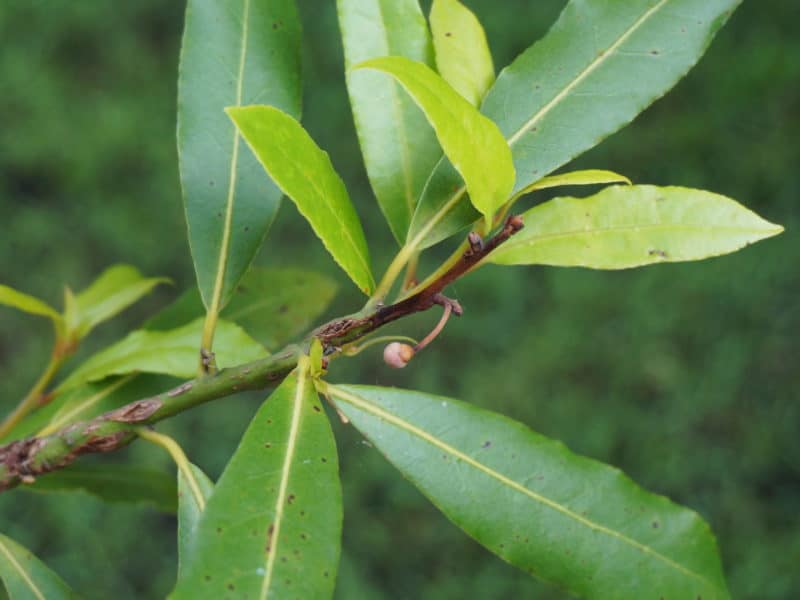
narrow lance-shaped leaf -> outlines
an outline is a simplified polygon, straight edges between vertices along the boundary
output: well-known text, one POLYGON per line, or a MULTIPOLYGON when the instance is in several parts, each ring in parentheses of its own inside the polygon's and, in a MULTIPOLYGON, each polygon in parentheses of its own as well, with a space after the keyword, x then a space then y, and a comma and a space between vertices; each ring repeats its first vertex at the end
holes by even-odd
POLYGON ((0 534, 0 577, 11 600, 47 600, 76 599, 80 597, 68 587, 66 583, 28 550, 16 542, 5 536, 0 534))
POLYGON ((427 178, 442 154, 434 133, 421 112, 395 82, 378 73, 366 71, 351 71, 350 67, 362 61, 381 56, 401 56, 433 66, 433 50, 427 24, 416 0, 337 0, 338 15, 344 49, 347 86, 356 129, 370 183, 383 213, 396 240, 401 244, 405 239, 411 218, 427 178))
POLYGON ((196 545, 185 564, 172 597, 178 599, 239 597, 246 598, 326 598, 332 595, 340 550, 342 510, 336 449, 329 422, 306 373, 307 359, 273 393, 261 407, 245 433, 239 446, 214 489, 201 518, 196 535, 196 545))
POLYGON ((373 69, 385 72, 395 78, 405 89, 425 114, 435 132, 445 154, 463 178, 471 201, 475 208, 490 220, 494 212, 508 199, 514 184, 514 169, 509 148, 497 126, 483 115, 440 77, 426 65, 400 57, 384 57, 366 61, 353 68, 358 69, 373 69))
MULTIPOLYGON (((323 313, 335 296, 337 285, 330 277, 311 271, 293 268, 264 268, 254 266, 245 274, 221 314, 222 318, 240 325, 252 336, 271 350, 275 350, 305 331, 323 313)), ((176 328, 202 316, 204 308, 197 288, 191 288, 144 325, 143 329, 156 330, 166 330, 176 328)))
POLYGON ((65 469, 59 470, 37 479, 34 483, 25 485, 22 489, 49 493, 84 492, 108 502, 143 504, 152 504, 161 511, 175 513, 177 506, 177 489, 174 477, 166 472, 124 464, 102 465, 89 465, 76 463, 65 469))
POLYGON ((484 31, 477 17, 458 0, 433 0, 430 16, 430 21, 436 55, 436 61, 438 72, 449 84, 474 106, 479 106, 486 92, 494 82, 495 78, 493 62, 484 31))
MULTIPOLYGON (((196 374, 197 362, 197 341, 202 328, 202 318, 183 327, 165 332, 141 330, 133 332, 115 344, 95 354, 79 367, 56 389, 63 392, 87 382, 97 381, 112 375, 121 375, 134 372, 158 373, 181 378, 191 378, 196 374)), ((266 350, 236 325, 221 320, 218 324, 216 340, 217 361, 222 366, 230 366, 259 359, 267 355, 266 350)))
POLYGON ((579 266, 600 269, 621 269, 657 263, 696 260, 732 252, 757 241, 780 233, 783 228, 765 220, 727 197, 709 192, 679 187, 641 186, 612 186, 588 198, 556 198, 535 207, 522 214, 526 227, 489 256, 488 261, 500 264, 540 264, 560 266, 579 266))
POLYGON ((146 278, 134 267, 127 265, 116 265, 107 269, 84 290, 73 296, 69 294, 65 314, 67 329, 75 333, 81 338, 86 336, 94 327, 118 314, 150 292, 156 285, 170 281, 164 277, 146 278))
POLYGON ((269 175, 294 203, 336 261, 364 293, 369 295, 375 286, 370 267, 369 253, 361 224, 349 197, 343 181, 335 171, 327 153, 320 149, 300 124, 292 117, 272 106, 251 106, 240 108, 228 108, 227 112, 269 175))
POLYGON ((182 469, 178 469, 178 535, 179 577, 181 577, 185 564, 196 547, 196 535, 199 522, 214 488, 213 483, 203 471, 194 464, 189 463, 190 473, 186 473, 182 469))
POLYGON ((222 308, 258 250, 276 213, 281 192, 260 173, 255 159, 244 145, 224 112, 224 107, 262 102, 271 104, 299 117, 301 100, 300 61, 300 25, 293 0, 189 0, 187 7, 179 70, 178 93, 178 149, 185 210, 191 250, 203 302, 215 314, 222 308))
POLYGON ((604 170, 590 169, 561 173, 543 178, 533 183, 516 193, 517 197, 530 193, 534 191, 564 186, 576 186, 619 183, 625 183, 631 186, 632 182, 627 177, 608 170, 604 170))
POLYGON ((368 439, 453 521, 483 545, 517 567, 583 597, 600 599, 681 598, 728 599, 715 541, 707 525, 693 511, 673 505, 668 499, 643 491, 617 469, 570 453, 561 443, 549 440, 505 417, 451 399, 403 390, 361 386, 329 387, 338 407, 368 439))
POLYGON ((43 301, 35 297, 16 290, 8 286, 0 284, 0 305, 9 306, 30 314, 48 317, 56 324, 61 324, 61 315, 53 308, 43 301))
MULTIPOLYGON (((715 34, 741 0, 633 0, 612 4, 599 0, 571 0, 546 36, 528 49, 502 71, 484 99, 481 111, 497 123, 512 149, 516 174, 515 193, 568 162, 629 122, 646 107, 672 87, 699 59, 715 34)), ((426 248, 454 234, 474 221, 478 216, 465 199, 465 189, 452 166, 443 160, 435 170, 424 192, 412 221, 409 238, 415 248, 426 248)))

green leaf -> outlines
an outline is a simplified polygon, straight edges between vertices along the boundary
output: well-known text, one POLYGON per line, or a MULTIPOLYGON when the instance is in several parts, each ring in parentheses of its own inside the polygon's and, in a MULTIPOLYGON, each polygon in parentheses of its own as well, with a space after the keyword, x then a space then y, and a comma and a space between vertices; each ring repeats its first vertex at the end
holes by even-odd
POLYGON ((679 187, 641 186, 612 186, 589 198, 557 198, 537 206, 522 215, 526 227, 489 255, 488 261, 500 264, 541 264, 559 266, 577 266, 600 269, 621 269, 657 263, 696 260, 732 252, 757 241, 780 233, 784 228, 767 221, 727 197, 709 192, 679 187))
POLYGON ((426 65, 401 57, 382 57, 360 63, 353 69, 375 69, 389 74, 399 82, 423 111, 434 130, 445 154, 464 179, 472 203, 488 220, 499 207, 508 199, 514 184, 514 170, 510 150, 497 126, 483 115, 426 65))
POLYGON ((28 550, 6 536, 0 534, 0 575, 11 600, 48 600, 75 599, 80 597, 68 587, 66 583, 28 550))
MULTIPOLYGON (((571 0, 546 36, 528 49, 502 71, 482 103, 482 112, 497 123, 511 147, 517 175, 514 190, 515 194, 587 150, 628 123, 651 103, 669 90, 698 60, 740 0, 634 0, 613 4, 598 0, 571 0)), ((465 190, 452 166, 442 160, 432 175, 420 201, 409 231, 409 240, 414 248, 423 249, 451 236, 472 223, 477 217, 464 198, 465 190)))
POLYGON ((328 387, 339 408, 363 434, 455 523, 502 559, 584 598, 687 598, 720 599, 728 597, 715 541, 707 526, 697 514, 643 490, 615 468, 570 453, 563 444, 548 439, 507 418, 452 399, 403 390, 363 386, 328 387))
POLYGON ((73 464, 68 468, 56 471, 38 479, 32 484, 25 485, 22 489, 38 492, 68 492, 83 491, 108 502, 127 503, 147 503, 152 504, 161 511, 175 513, 177 506, 177 489, 174 478, 165 472, 123 464, 99 465, 73 464))
POLYGON ((565 186, 577 186, 603 184, 624 183, 632 186, 632 182, 626 177, 612 171, 591 169, 567 172, 545 177, 533 183, 516 193, 517 197, 539 190, 565 186))
POLYGON ((287 196, 291 198, 335 260, 365 294, 369 295, 375 286, 369 263, 369 253, 361 224, 341 179, 335 171, 327 153, 321 150, 297 121, 277 108, 270 106, 251 106, 240 108, 228 108, 227 112, 267 172, 287 196))
MULTIPOLYGON (((265 268, 253 266, 244 276, 234 291, 228 304, 221 313, 222 317, 241 326, 253 337, 271 350, 275 350, 305 331, 325 310, 333 299, 337 290, 337 284, 328 277, 315 272, 292 268, 265 268)), ((203 315, 204 309, 199 293, 195 287, 184 293, 173 303, 144 325, 144 329, 155 330, 171 329, 185 324, 203 315)))
POLYGON ((190 474, 185 473, 182 469, 178 469, 178 535, 179 579, 183 575, 184 565, 196 548, 196 541, 197 529, 200 519, 214 488, 214 484, 203 471, 193 464, 189 463, 190 474))
POLYGON ((338 0, 338 15, 344 49, 347 86, 356 129, 368 176, 379 205, 396 240, 401 244, 405 239, 413 213, 427 178, 442 154, 433 131, 424 116, 409 97, 400 90, 395 82, 378 73, 350 70, 351 65, 380 56, 401 56, 433 66, 433 50, 426 22, 416 0, 338 0))
POLYGON ((132 401, 158 394, 174 382, 171 378, 155 375, 137 375, 131 374, 123 377, 111 377, 99 382, 83 384, 56 395, 56 397, 41 408, 30 414, 2 438, 0 442, 36 435, 39 436, 48 435, 71 423, 90 419, 103 413, 120 407, 132 401))
POLYGON ((203 301, 216 314, 224 305, 256 254, 276 213, 281 192, 259 172, 255 157, 242 143, 234 127, 223 112, 225 107, 259 102, 270 103, 299 118, 301 101, 300 56, 300 25, 293 0, 189 0, 187 7, 179 70, 178 93, 178 148, 181 179, 190 246, 203 301))
MULTIPOLYGON (((198 357, 197 340, 203 325, 203 319, 199 319, 180 328, 164 332, 141 330, 133 332, 115 344, 94 355, 79 367, 57 388, 57 392, 63 392, 87 382, 98 381, 112 375, 121 375, 136 372, 158 373, 180 378, 193 378, 196 374, 198 357)), ((235 365, 256 360, 267 355, 266 350, 236 325, 225 321, 220 321, 217 328, 215 348, 218 364, 222 367, 235 365)))
POLYGON ((495 79, 493 62, 484 31, 477 17, 458 0, 433 0, 430 16, 430 23, 436 55, 436 62, 439 73, 449 84, 474 106, 478 106, 495 79))
POLYGON ((65 311, 67 329, 77 334, 79 338, 85 337, 94 327, 116 315, 148 293, 157 285, 169 281, 167 278, 144 278, 136 268, 128 265, 116 265, 107 269, 86 289, 73 297, 68 294, 68 300, 65 311))
POLYGON ((233 595, 245 598, 326 598, 332 595, 340 549, 342 510, 336 448, 328 420, 301 363, 300 376, 296 371, 286 378, 259 410, 216 486, 198 525, 196 547, 188 560, 172 597, 178 599, 221 598, 233 595))
POLYGON ((0 305, 4 305, 9 306, 30 314, 48 317, 59 326, 62 321, 61 315, 53 308, 43 301, 27 294, 18 291, 10 287, 0 284, 0 305))

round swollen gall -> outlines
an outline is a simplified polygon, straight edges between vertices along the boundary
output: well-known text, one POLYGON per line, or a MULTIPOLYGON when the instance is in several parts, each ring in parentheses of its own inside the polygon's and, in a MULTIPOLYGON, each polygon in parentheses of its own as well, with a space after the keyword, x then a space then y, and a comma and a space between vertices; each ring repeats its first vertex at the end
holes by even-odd
POLYGON ((404 368, 413 357, 415 355, 415 351, 413 347, 407 344, 396 342, 392 342, 385 347, 383 352, 384 362, 389 366, 393 368, 404 368))

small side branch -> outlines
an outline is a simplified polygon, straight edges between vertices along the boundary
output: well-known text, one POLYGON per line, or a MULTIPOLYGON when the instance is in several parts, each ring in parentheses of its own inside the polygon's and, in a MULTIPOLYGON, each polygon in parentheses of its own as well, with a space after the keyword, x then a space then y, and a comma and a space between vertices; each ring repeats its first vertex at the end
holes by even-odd
POLYGON ((457 301, 448 298, 441 293, 451 283, 474 268, 492 251, 523 227, 520 217, 508 217, 502 230, 485 242, 474 232, 469 237, 470 246, 456 263, 428 286, 414 295, 394 304, 376 309, 371 312, 334 320, 312 332, 302 345, 290 345, 279 353, 260 360, 199 377, 153 397, 141 399, 90 420, 71 424, 49 435, 18 440, 0 447, 0 493, 22 483, 29 483, 39 476, 67 466, 82 454, 108 452, 124 447, 136 438, 143 425, 150 425, 200 404, 245 390, 264 389, 280 381, 294 369, 315 336, 321 341, 327 351, 356 340, 392 321, 440 305, 445 308, 445 318, 452 313, 460 317, 463 311, 457 301))

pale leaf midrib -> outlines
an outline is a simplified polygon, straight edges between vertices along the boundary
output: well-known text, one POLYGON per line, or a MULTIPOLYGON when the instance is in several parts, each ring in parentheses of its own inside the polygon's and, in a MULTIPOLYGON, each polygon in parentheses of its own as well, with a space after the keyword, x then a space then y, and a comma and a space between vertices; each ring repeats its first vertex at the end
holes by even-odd
POLYGON ((623 534, 606 527, 570 510, 554 501, 531 490, 458 450, 424 430, 377 406, 361 396, 357 396, 334 386, 329 386, 330 393, 398 427, 466 463, 501 483, 541 504, 558 512, 593 530, 611 537, 659 560, 670 567, 684 574, 714 587, 705 577, 687 568, 655 550, 623 534))
POLYGON ((292 399, 292 416, 286 450, 281 472, 279 488, 275 506, 275 514, 274 527, 266 562, 264 579, 259 597, 264 600, 268 597, 274 571, 275 561, 280 541, 280 533, 286 499, 289 478, 295 453, 306 382, 306 374, 303 370, 297 374, 297 382, 294 395, 292 399))
MULTIPOLYGON (((236 180, 240 139, 238 131, 234 126, 233 144, 230 164, 228 188, 226 199, 226 207, 220 251, 209 313, 215 318, 220 310, 221 300, 230 249, 230 240, 235 200, 236 180)), ((244 69, 246 62, 250 5, 250 0, 242 0, 243 4, 241 45, 236 85, 235 107, 241 105, 243 95, 244 69)))
POLYGON ((46 598, 39 588, 35 584, 28 574, 16 559, 6 545, 2 539, 0 539, 0 552, 2 552, 31 590, 38 600, 46 600, 46 598))
POLYGON ((632 232, 632 233, 676 230, 674 231, 734 233, 756 236, 779 232, 779 228, 769 229, 759 229, 754 227, 714 226, 669 224, 647 224, 645 225, 635 225, 573 230, 556 233, 537 235, 533 234, 529 237, 513 239, 498 250, 497 254, 501 255, 511 249, 535 245, 541 242, 545 242, 572 237, 588 237, 619 233, 632 232))
MULTIPOLYGON (((509 146, 513 146, 526 130, 531 127, 542 118, 585 78, 590 74, 620 46, 654 13, 661 9, 669 0, 661 0, 648 10, 623 33, 620 38, 605 50, 576 77, 507 139, 509 146)), ((462 184, 453 194, 451 198, 440 208, 414 238, 412 244, 415 248, 420 244, 435 225, 449 212, 452 207, 464 193, 466 187, 462 184)))

